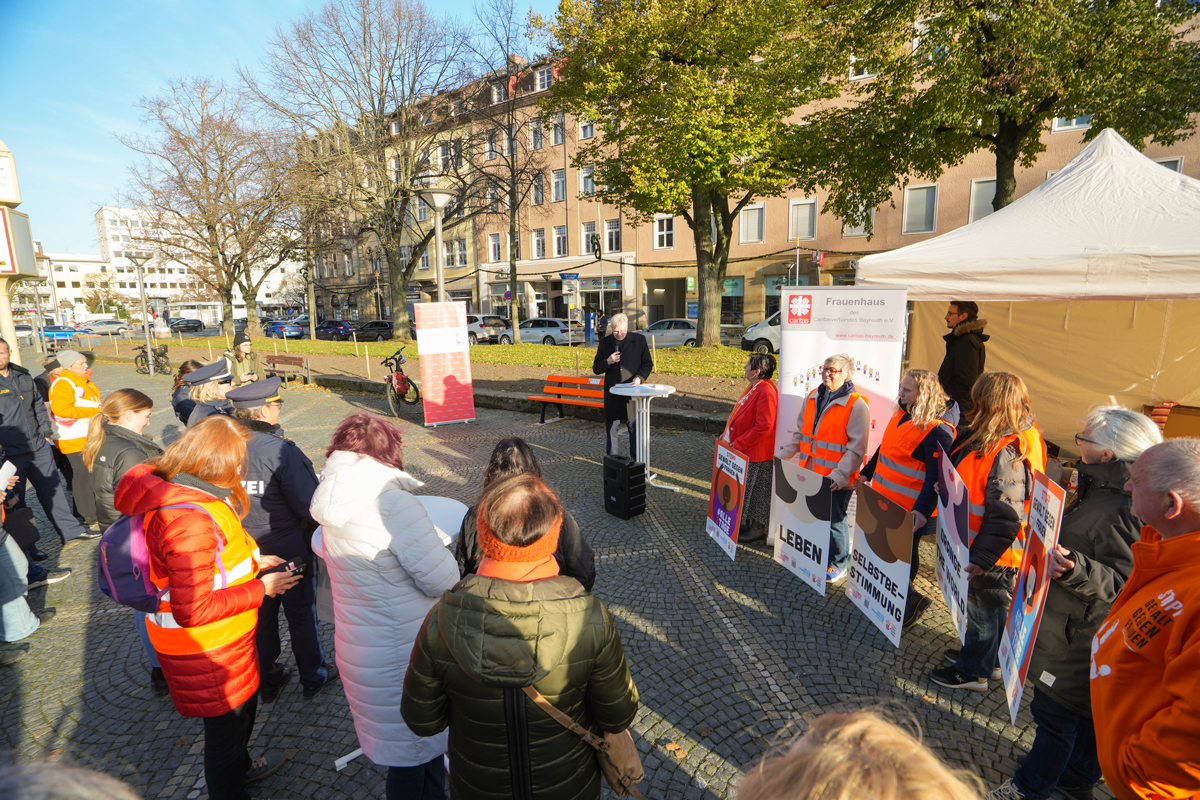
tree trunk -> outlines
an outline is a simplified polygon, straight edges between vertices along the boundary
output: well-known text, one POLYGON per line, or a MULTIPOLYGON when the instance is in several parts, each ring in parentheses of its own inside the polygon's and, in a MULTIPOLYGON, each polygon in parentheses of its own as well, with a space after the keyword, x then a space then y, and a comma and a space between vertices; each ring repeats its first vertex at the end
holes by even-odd
POLYGON ((261 333, 261 325, 257 309, 256 296, 256 292, 252 292, 249 288, 243 285, 242 288, 243 297, 247 310, 247 319, 246 334, 253 338, 261 333))
POLYGON ((384 250, 388 260, 388 270, 391 300, 393 331, 394 338, 404 341, 411 341, 409 330, 410 326, 410 320, 407 303, 407 291, 409 279, 405 268, 412 264, 405 264, 398 246, 394 247, 385 246, 384 250))
MULTIPOLYGON (((511 312, 513 336, 513 344, 521 344, 521 337, 519 323, 519 301, 517 267, 517 249, 519 245, 519 234, 517 228, 517 217, 516 204, 510 199, 509 220, 510 224, 509 233, 509 276, 510 290, 512 297, 510 308, 511 312)), ((549 288, 547 284, 547 299, 549 292, 549 288)))
POLYGON ((697 260, 698 307, 699 311, 697 346, 716 346, 720 344, 720 329, 721 301, 729 251, 729 235, 723 215, 718 215, 718 237, 714 244, 712 217, 715 211, 714 202, 728 203, 727 198, 712 193, 705 187, 694 185, 692 189, 692 224, 697 260))
POLYGON ((235 332, 235 323, 233 315, 233 295, 232 288, 222 288, 219 292, 220 299, 222 304, 222 310, 223 318, 222 331, 227 334, 233 336, 235 332))
POLYGON ((995 142, 996 188, 993 204, 993 210, 998 211, 1012 203, 1015 198, 1015 166, 1019 156, 1021 142, 1024 136, 1013 125, 1002 121, 995 142))

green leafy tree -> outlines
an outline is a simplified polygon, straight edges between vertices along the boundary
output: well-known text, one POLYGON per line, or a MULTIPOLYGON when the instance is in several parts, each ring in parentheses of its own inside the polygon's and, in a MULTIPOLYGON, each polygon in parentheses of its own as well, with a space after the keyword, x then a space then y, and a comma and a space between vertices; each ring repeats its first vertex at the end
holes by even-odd
POLYGON ((1111 126, 1139 148, 1149 140, 1168 145, 1192 134, 1200 104, 1200 50, 1195 39, 1196 4, 1170 0, 888 0, 872 5, 853 25, 854 69, 860 73, 848 104, 817 114, 808 145, 822 148, 820 180, 831 192, 826 207, 850 223, 869 223, 869 210, 891 198, 894 185, 916 175, 931 180, 975 151, 987 149, 995 155, 996 190, 993 208, 998 210, 1014 201, 1016 164, 1028 168, 1045 148, 1042 135, 1053 119, 1091 116, 1087 139, 1111 126))
POLYGON ((818 3, 807 0, 735 0, 718 4, 705 0, 659 3, 640 0, 562 0, 556 19, 542 23, 560 74, 546 108, 596 122, 599 135, 578 149, 575 166, 595 165, 597 199, 620 206, 636 222, 650 222, 658 212, 681 215, 692 230, 697 256, 700 346, 719 344, 720 302, 735 218, 755 198, 780 195, 809 172, 805 150, 789 132, 804 123, 794 109, 840 94, 844 69, 826 70, 826 65, 847 63, 839 56, 838 27, 818 3))

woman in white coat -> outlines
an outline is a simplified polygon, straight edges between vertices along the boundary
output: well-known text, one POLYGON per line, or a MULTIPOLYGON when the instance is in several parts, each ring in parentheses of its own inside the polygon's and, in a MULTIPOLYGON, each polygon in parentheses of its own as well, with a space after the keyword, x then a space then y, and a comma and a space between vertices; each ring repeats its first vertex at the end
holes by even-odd
POLYGON ((404 680, 414 643, 427 614, 443 592, 457 584, 460 575, 453 555, 443 544, 419 500, 411 493, 423 484, 403 471, 400 434, 390 422, 362 412, 346 418, 335 431, 311 506, 311 514, 321 525, 322 546, 331 581, 335 616, 336 659, 362 751, 372 762, 389 767, 385 797, 418 800, 445 799, 443 756, 447 748, 447 733, 427 738, 414 735, 402 720, 400 709, 404 680))

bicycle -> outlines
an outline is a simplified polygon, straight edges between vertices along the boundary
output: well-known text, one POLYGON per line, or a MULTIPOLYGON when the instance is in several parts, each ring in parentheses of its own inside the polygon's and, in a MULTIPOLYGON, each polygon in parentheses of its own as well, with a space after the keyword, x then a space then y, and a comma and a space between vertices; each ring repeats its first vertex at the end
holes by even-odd
POLYGON ((381 364, 388 368, 388 373, 384 380, 389 409, 391 414, 396 417, 400 417, 401 403, 412 405, 419 403, 421 398, 420 390, 416 383, 405 374, 401 365, 407 362, 407 357, 403 354, 404 346, 391 356, 384 359, 381 364))
MULTIPOLYGON (((153 349, 155 373, 167 375, 174 371, 172 364, 167 358, 168 347, 164 345, 153 349)), ((146 345, 140 345, 133 348, 139 353, 135 357, 135 369, 140 374, 149 374, 149 360, 146 345)))

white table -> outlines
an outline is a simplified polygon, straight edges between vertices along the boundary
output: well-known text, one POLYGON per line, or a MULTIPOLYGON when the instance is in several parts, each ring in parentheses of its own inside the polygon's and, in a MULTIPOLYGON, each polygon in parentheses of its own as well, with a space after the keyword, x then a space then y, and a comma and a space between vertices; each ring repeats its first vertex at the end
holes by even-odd
POLYGON ((650 401, 655 398, 668 396, 676 391, 675 387, 663 384, 641 384, 636 386, 629 384, 618 384, 609 389, 613 394, 630 397, 635 406, 635 416, 634 423, 636 440, 635 445, 637 456, 645 466, 647 481, 651 486, 679 492, 679 487, 659 483, 654 480, 658 476, 651 471, 650 454, 650 401))

